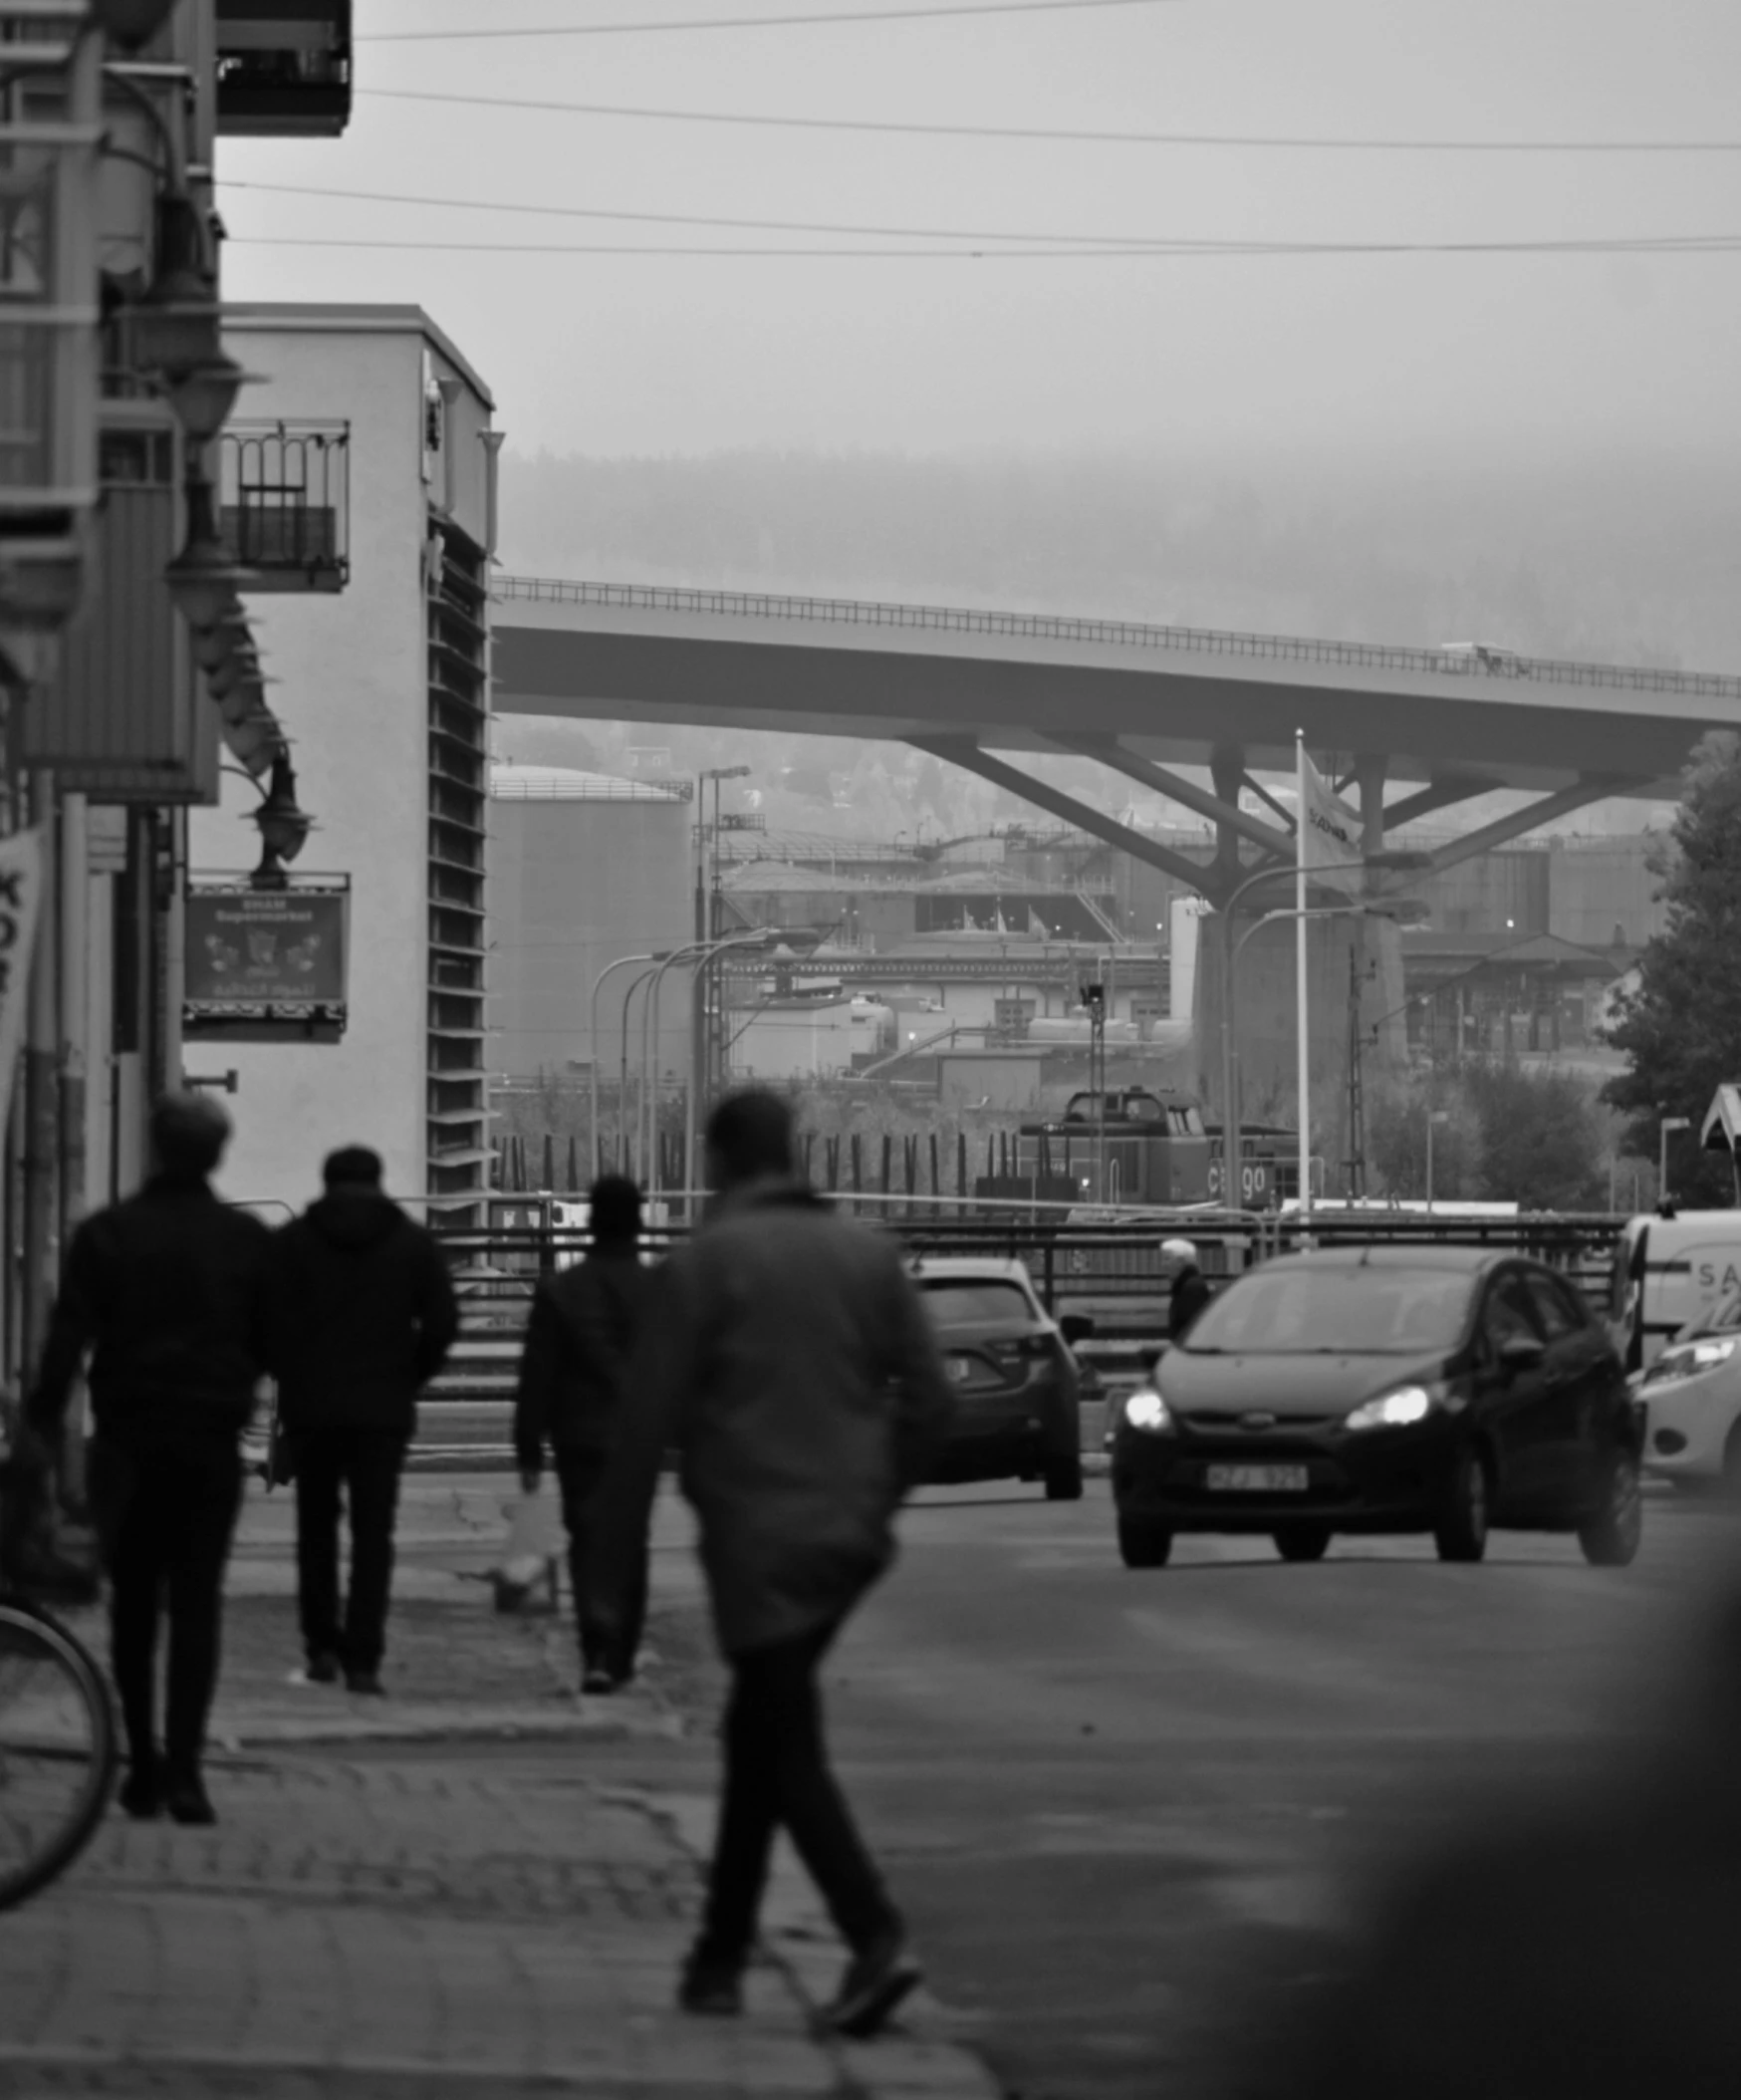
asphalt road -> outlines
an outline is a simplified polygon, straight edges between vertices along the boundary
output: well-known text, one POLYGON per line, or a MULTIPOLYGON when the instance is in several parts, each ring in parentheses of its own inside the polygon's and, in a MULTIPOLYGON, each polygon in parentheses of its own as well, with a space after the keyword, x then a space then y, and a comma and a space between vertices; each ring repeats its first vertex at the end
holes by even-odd
MULTIPOLYGON (((908 1515, 903 1563, 855 1623, 829 1674, 840 1766, 922 1943, 937 1992, 1021 2100, 1105 2100, 1289 2091, 1285 2067, 1272 2082, 1229 2077, 1261 2038, 1268 2054, 1346 1965, 1343 1937, 1395 1860, 1483 1816, 1494 1790, 1571 1784, 1659 1711, 1655 1688, 1683 1665, 1676 1640, 1729 1529, 1717 1515, 1653 1504, 1641 1561, 1623 1574, 1587 1569, 1574 1541, 1498 1533, 1484 1566, 1441 1567, 1423 1541, 1346 1542, 1319 1566, 1284 1566, 1265 1542, 1182 1541, 1171 1568, 1133 1575, 1118 1565, 1104 1481, 1079 1505, 1048 1505, 1028 1489, 929 1490, 908 1515)), ((699 1793, 710 1786, 712 1748, 703 1730, 691 1741, 586 1752, 587 1773, 699 1793)), ((666 1510, 654 1578, 667 1592, 693 1584, 680 1519, 666 1510)))

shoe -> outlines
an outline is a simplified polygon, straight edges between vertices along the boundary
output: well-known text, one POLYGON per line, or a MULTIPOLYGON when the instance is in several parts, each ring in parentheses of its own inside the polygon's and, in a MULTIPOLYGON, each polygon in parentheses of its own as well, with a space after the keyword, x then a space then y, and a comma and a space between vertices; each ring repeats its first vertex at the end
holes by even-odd
POLYGON ((677 2000, 680 2009, 690 2014, 714 2017, 730 2017, 740 2015, 743 2009, 741 1966, 696 1948, 685 1960, 680 1973, 677 2000))
POLYGON ((608 1670, 595 1666, 584 1670, 581 1682, 581 1692, 588 1696, 610 1696, 616 1693, 623 1682, 608 1670))
POLYGON ((342 1670, 339 1657, 331 1651, 318 1651, 311 1654, 308 1660, 305 1673, 307 1682, 316 1685, 329 1685, 338 1683, 342 1670))
POLYGON ((920 1983, 923 1973, 898 1928, 874 1941, 850 1962, 837 1996, 823 2015, 825 2026, 847 2038, 864 2039, 876 2032, 899 2003, 920 1983))
POLYGON ((201 1827, 214 1825, 218 1819, 199 1773, 169 1778, 163 1787, 163 1802, 170 1817, 178 1824, 201 1827))
POLYGON ((153 1762, 147 1765, 135 1764, 129 1767, 127 1775, 118 1790, 117 1800, 124 1813, 134 1820, 153 1820, 160 1814, 164 1803, 164 1793, 160 1771, 153 1762))
POLYGON ((346 1671, 345 1677, 346 1686, 349 1693, 355 1696, 385 1697, 384 1689, 377 1671, 346 1671))

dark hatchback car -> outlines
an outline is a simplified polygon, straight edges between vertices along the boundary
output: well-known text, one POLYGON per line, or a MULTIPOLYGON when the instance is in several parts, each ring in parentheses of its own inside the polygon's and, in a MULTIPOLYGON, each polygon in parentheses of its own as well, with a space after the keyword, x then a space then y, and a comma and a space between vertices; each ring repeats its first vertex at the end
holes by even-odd
POLYGON ((992 1257, 942 1256, 917 1259, 911 1271, 941 1350, 958 1409, 948 1442, 930 1476, 939 1483, 1014 1477, 1043 1481, 1048 1499, 1073 1500, 1082 1496, 1080 1375, 1070 1344, 1092 1328, 1087 1319, 1056 1323, 1045 1313, 1022 1261, 992 1257))
POLYGON ((1641 1527, 1638 1425, 1618 1356, 1577 1289, 1550 1268, 1482 1248, 1360 1248, 1286 1256, 1245 1273, 1205 1308, 1182 1345, 1159 1357, 1149 1384, 1124 1401, 1113 1437, 1113 1485, 1122 1559, 1131 1568, 1164 1565, 1176 1532, 1267 1533, 1288 1560, 1319 1559, 1336 1533, 1431 1533, 1443 1560, 1479 1561, 1492 1525, 1576 1533, 1591 1563, 1625 1566, 1636 1555, 1641 1527))

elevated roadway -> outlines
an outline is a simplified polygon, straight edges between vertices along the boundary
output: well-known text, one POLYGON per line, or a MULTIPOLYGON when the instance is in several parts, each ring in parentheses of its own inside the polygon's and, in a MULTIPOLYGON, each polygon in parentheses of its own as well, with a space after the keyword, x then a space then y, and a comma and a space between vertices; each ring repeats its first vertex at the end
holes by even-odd
POLYGON ((700 723, 926 742, 960 738, 993 752, 1052 751, 1100 738, 1161 764, 1209 765, 1233 752, 1253 771, 1288 771, 1297 726, 1317 752, 1382 755, 1389 781, 1556 792, 1600 776, 1645 796, 1670 796, 1691 746, 1712 726, 1741 726, 1741 678, 1520 656, 1502 652, 1399 648, 1107 621, 880 603, 508 577, 496 579, 493 624, 498 707, 521 712, 700 723))

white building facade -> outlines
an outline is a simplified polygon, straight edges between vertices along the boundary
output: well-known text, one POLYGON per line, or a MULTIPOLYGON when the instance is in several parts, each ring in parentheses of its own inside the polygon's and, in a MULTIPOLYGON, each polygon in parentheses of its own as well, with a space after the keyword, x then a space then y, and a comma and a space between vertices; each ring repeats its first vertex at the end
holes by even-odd
MULTIPOLYGON (((264 306, 226 308, 226 349, 264 382, 248 391, 232 423, 240 474, 266 478, 241 498, 269 511, 278 475, 285 532, 307 531, 311 561, 335 558, 320 516, 297 523, 293 513, 331 510, 304 492, 310 432, 348 456, 347 583, 337 596, 272 595, 248 602, 268 674, 282 680, 282 713, 294 743, 298 800, 317 825, 291 876, 292 886, 349 884, 347 979, 341 1028, 317 1031, 188 1021, 182 1060, 191 1081, 230 1085, 236 1130, 222 1184, 236 1198, 299 1206, 318 1190, 321 1161, 336 1146, 363 1142, 381 1153, 392 1192, 463 1214, 486 1182, 488 1127, 484 1062, 486 805, 488 790, 488 565, 495 535, 497 437, 488 389, 430 318, 415 307, 264 306)), ((252 786, 225 773, 221 806, 191 816, 189 879, 244 881, 255 857, 252 786)))

